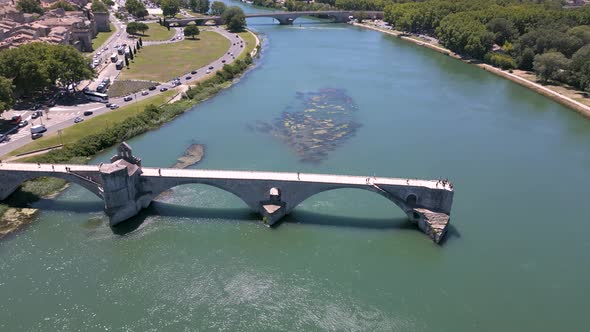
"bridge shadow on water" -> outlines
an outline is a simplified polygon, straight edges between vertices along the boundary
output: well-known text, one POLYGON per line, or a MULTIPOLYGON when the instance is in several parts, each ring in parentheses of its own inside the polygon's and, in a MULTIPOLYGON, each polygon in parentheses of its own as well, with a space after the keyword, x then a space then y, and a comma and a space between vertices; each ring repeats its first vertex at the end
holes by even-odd
MULTIPOLYGON (((136 216, 111 228, 113 233, 124 236, 140 228, 143 223, 150 218, 160 216, 167 217, 193 219, 203 219, 216 222, 233 222, 237 220, 255 223, 261 223, 261 217, 248 208, 216 208, 196 207, 179 205, 158 201, 154 201, 148 208, 144 209, 136 216)), ((272 227, 278 227, 282 224, 305 224, 321 226, 382 230, 419 231, 416 225, 410 223, 406 217, 384 218, 365 218, 341 216, 319 213, 296 209, 272 227)), ((67 211, 77 213, 94 213, 103 211, 103 201, 57 201, 50 199, 41 199, 35 203, 34 207, 42 210, 59 211, 67 211)), ((452 222, 448 227, 446 237, 441 241, 441 245, 454 238, 462 237, 452 222)))

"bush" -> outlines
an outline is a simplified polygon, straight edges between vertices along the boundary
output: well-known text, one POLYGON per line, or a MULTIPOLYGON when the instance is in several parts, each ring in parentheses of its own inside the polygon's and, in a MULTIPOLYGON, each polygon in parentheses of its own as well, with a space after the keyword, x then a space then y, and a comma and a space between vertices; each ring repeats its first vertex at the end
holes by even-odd
POLYGON ((496 53, 495 53, 489 52, 491 53, 487 53, 484 57, 484 61, 487 63, 500 68, 504 70, 517 68, 516 67, 516 63, 513 58, 506 54, 496 53))

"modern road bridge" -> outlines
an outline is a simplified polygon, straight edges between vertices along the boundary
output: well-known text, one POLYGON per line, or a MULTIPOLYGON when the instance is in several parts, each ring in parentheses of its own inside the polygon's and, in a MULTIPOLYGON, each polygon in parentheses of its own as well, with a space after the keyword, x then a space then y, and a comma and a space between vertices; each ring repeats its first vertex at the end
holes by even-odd
POLYGON ((206 184, 229 192, 239 197, 252 209, 262 215, 264 223, 271 226, 309 197, 321 192, 342 188, 353 188, 367 190, 383 196, 401 208, 415 224, 437 243, 443 238, 448 225, 454 191, 450 183, 440 181, 319 174, 237 171, 188 169, 154 168, 141 167, 141 160, 133 155, 131 149, 125 142, 118 147, 118 154, 111 158, 111 163, 96 165, 35 164, 31 163, 0 163, 0 201, 6 199, 25 181, 41 177, 51 177, 60 178, 84 187, 104 201, 104 210, 113 226, 138 214, 141 209, 148 207, 153 200, 164 191, 177 186, 187 184, 206 184))
MULTIPOLYGON (((267 17, 275 19, 282 25, 291 25, 298 18, 302 16, 308 16, 332 19, 335 23, 344 23, 348 21, 350 16, 357 17, 361 14, 364 18, 371 19, 383 19, 384 12, 380 11, 366 11, 362 12, 356 11, 298 11, 293 12, 270 12, 254 14, 245 14, 246 18, 254 18, 267 17)), ((198 17, 175 19, 165 19, 162 24, 168 26, 174 25, 179 26, 185 26, 192 22, 196 23, 198 25, 202 25, 207 22, 212 21, 219 25, 226 24, 221 16, 211 16, 207 17, 198 17)))

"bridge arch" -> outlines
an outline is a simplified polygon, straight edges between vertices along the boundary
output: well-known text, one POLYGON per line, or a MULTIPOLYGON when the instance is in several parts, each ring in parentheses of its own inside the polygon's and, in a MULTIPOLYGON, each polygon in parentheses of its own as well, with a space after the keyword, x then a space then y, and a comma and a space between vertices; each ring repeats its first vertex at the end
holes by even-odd
POLYGON ((391 202, 402 210, 406 215, 411 216, 412 206, 405 203, 403 199, 392 193, 374 187, 368 186, 334 186, 332 187, 322 188, 313 192, 302 195, 294 202, 289 202, 291 203, 289 207, 288 212, 292 211, 292 210, 305 201, 319 194, 332 191, 343 189, 350 189, 366 191, 376 194, 384 198, 388 201, 391 202))
POLYGON ((5 199, 18 189, 24 182, 44 177, 61 179, 71 183, 74 183, 86 189, 101 199, 103 199, 102 192, 100 184, 90 179, 86 179, 81 175, 76 175, 72 173, 57 173, 45 172, 41 173, 23 172, 15 175, 7 176, 5 175, 0 178, 2 184, 2 188, 0 188, 0 200, 5 199))

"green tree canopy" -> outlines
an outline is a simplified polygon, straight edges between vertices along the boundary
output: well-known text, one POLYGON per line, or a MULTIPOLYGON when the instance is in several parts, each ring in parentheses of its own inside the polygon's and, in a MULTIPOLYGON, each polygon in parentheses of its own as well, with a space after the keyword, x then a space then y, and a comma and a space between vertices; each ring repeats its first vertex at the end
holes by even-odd
POLYGON ((16 8, 20 11, 21 11, 25 13, 36 13, 41 15, 45 12, 44 11, 40 4, 40 0, 18 0, 16 4, 16 8))
POLYGON ((533 66, 535 73, 540 77, 543 82, 547 82, 549 80, 554 80, 558 79, 563 71, 567 70, 570 62, 561 52, 549 52, 535 56, 533 66))
POLYGON ((126 32, 130 34, 137 34, 137 32, 141 32, 142 34, 149 29, 149 26, 147 24, 140 22, 131 22, 129 23, 128 23, 126 28, 126 32))
POLYGON ((567 32, 568 35, 570 35, 574 36, 578 38, 582 41, 584 45, 589 44, 590 44, 590 25, 580 25, 582 26, 577 26, 569 29, 567 32))
POLYGON ((147 16, 148 14, 147 10, 143 2, 142 2, 138 0, 127 0, 125 4, 125 9, 131 14, 136 17, 141 18, 147 16))
POLYGON ((195 25, 187 25, 184 29, 184 34, 190 36, 194 39, 197 34, 198 36, 200 32, 198 27, 195 25))
POLYGON ((40 92, 52 86, 66 86, 74 82, 94 77, 94 72, 90 67, 90 60, 83 55, 71 46, 40 43, 29 43, 18 47, 0 52, 0 75, 12 80, 12 83, 16 92, 28 95, 35 92, 40 92))
POLYGON ((91 10, 94 12, 108 12, 108 8, 102 1, 98 0, 93 0, 91 7, 91 10))
POLYGON ((179 0, 162 0, 160 6, 163 12, 163 15, 169 17, 173 17, 179 12, 180 8, 180 4, 179 0))
POLYGON ((227 7, 225 4, 225 3, 218 1, 214 1, 211 6, 211 14, 216 16, 220 16, 223 15, 223 14, 227 8, 227 7))
POLYGON ((55 9, 60 8, 64 9, 66 11, 75 11, 79 9, 70 3, 63 0, 59 0, 61 1, 56 2, 50 6, 51 9, 55 9))
POLYGON ((487 30, 494 34, 494 42, 500 45, 504 45, 505 42, 512 39, 513 36, 517 34, 517 32, 512 22, 504 18, 497 17, 489 21, 486 25, 487 30))
POLYGON ((12 80, 4 77, 0 76, 0 113, 11 108, 14 103, 12 80))
POLYGON ((241 31, 245 28, 246 24, 246 20, 245 15, 243 11, 240 7, 234 6, 229 6, 225 11, 222 16, 223 20, 226 22, 227 26, 230 31, 237 32, 241 31))

